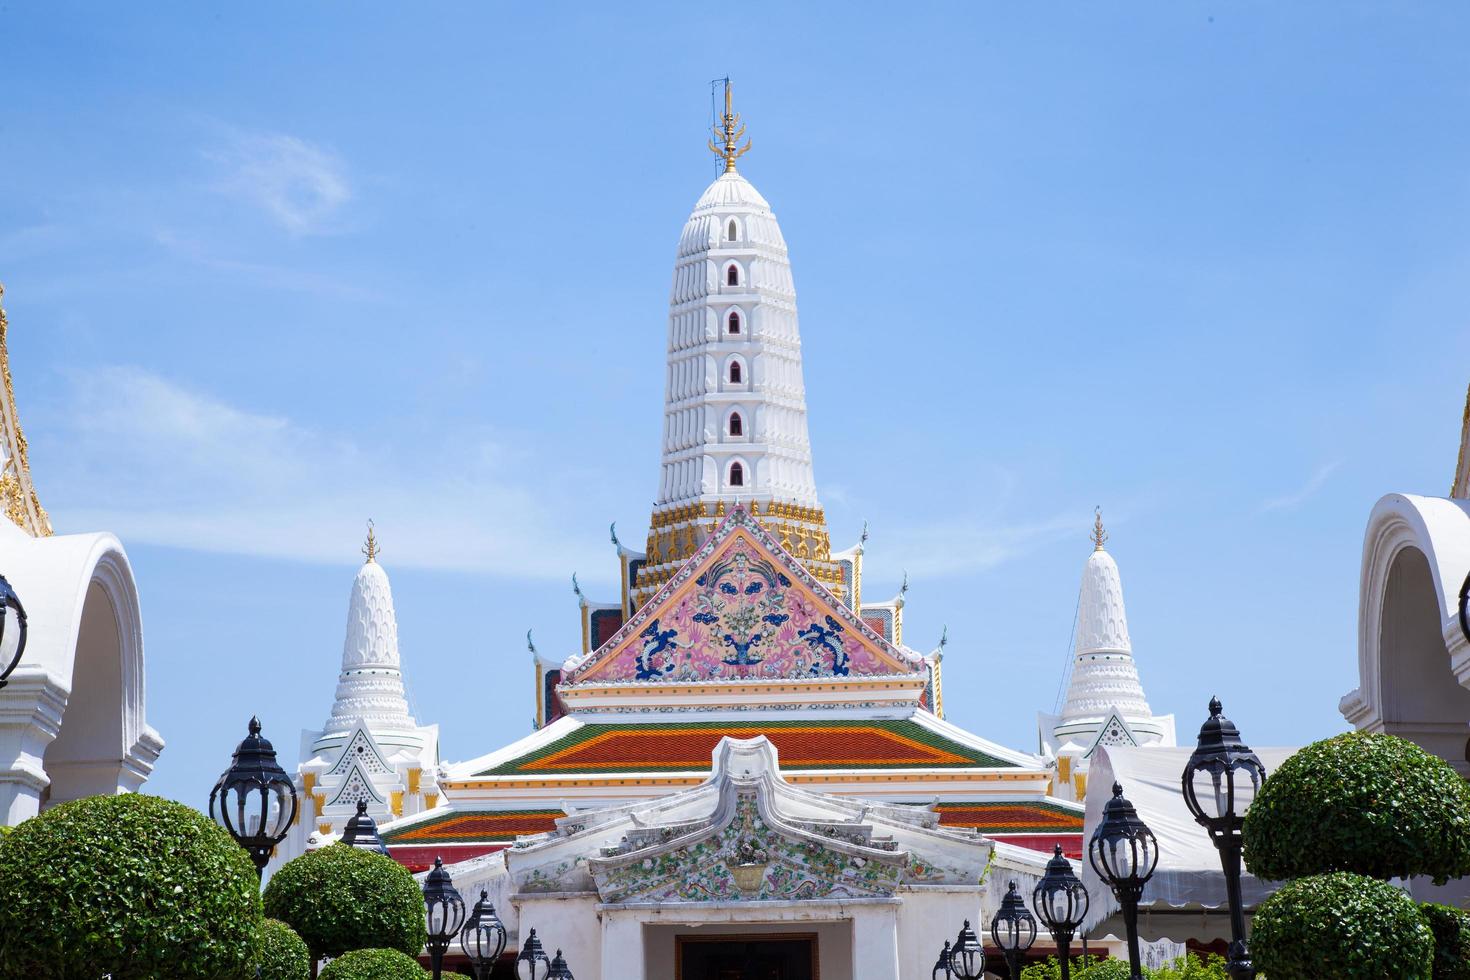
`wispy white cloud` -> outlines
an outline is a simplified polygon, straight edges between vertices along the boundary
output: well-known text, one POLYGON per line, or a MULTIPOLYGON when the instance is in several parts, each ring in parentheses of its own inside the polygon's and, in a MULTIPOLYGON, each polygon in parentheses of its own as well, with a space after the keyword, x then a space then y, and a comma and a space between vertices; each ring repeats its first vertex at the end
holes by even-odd
POLYGON ((1264 501, 1259 508, 1262 512, 1295 508, 1319 492, 1331 476, 1342 464, 1341 459, 1320 466, 1303 486, 1293 492, 1264 501))
POLYGON ((989 523, 968 518, 942 520, 900 528, 891 534, 882 533, 881 547, 886 565, 904 568, 914 576, 936 576, 986 571, 1020 558, 1052 543, 1070 536, 1080 536, 1078 514, 1070 512, 1039 520, 1017 523, 989 523))
POLYGON ((338 229, 338 212, 353 196, 344 163, 332 152, 297 137, 276 133, 246 133, 233 130, 222 143, 205 154, 224 170, 216 188, 262 208, 275 221, 292 234, 303 235, 328 233, 338 229))
POLYGON ((422 455, 410 457, 394 447, 335 437, 280 416, 247 411, 138 368, 111 367, 72 373, 67 412, 48 459, 47 502, 60 529, 112 529, 128 542, 336 563, 351 555, 368 516, 376 520, 385 544, 385 560, 392 565, 492 572, 561 580, 574 568, 605 565, 607 556, 598 539, 576 537, 558 516, 561 505, 553 475, 507 483, 503 473, 536 473, 536 468, 512 465, 519 458, 516 449, 469 433, 451 435, 446 447, 420 447, 422 455))

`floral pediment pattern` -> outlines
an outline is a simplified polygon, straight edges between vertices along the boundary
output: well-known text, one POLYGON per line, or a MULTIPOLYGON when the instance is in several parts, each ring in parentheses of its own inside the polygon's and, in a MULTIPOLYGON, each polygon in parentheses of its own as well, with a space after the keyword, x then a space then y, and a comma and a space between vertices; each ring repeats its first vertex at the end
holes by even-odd
POLYGON ((581 660, 569 663, 562 683, 689 682, 743 680, 818 679, 915 674, 925 667, 878 635, 786 553, 762 526, 738 508, 676 576, 601 648, 581 660))
POLYGON ((858 845, 857 840, 871 840, 871 829, 827 824, 831 837, 816 833, 791 834, 791 828, 764 811, 755 791, 741 791, 736 798, 730 818, 673 838, 675 846, 644 845, 648 837, 629 838, 617 847, 605 849, 605 858, 588 862, 601 899, 607 903, 724 902, 891 897, 903 881, 910 856, 895 849, 858 845))

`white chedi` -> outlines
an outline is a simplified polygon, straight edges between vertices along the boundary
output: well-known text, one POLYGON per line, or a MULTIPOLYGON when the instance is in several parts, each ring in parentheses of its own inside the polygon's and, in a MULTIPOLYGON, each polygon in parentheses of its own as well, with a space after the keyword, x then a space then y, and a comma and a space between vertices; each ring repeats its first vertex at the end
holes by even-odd
POLYGON ((1084 567, 1079 594, 1070 681, 1060 714, 1038 714, 1039 739, 1042 753, 1056 771, 1055 795, 1068 799, 1080 799, 1085 791, 1085 776, 1098 745, 1175 745, 1174 716, 1154 716, 1141 683, 1129 634, 1120 575, 1117 564, 1104 547, 1107 537, 1098 513, 1093 532, 1094 549, 1084 567))

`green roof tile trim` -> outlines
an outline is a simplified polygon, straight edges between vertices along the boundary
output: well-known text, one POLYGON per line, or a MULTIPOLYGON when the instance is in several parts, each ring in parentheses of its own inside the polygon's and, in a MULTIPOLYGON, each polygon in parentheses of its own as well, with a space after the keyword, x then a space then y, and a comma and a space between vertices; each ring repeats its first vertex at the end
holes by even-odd
POLYGON ((565 776, 611 773, 697 771, 710 769, 713 750, 723 736, 746 738, 764 735, 776 745, 782 767, 789 770, 948 768, 1019 768, 1014 764, 939 734, 909 719, 883 720, 740 721, 607 724, 587 724, 541 748, 476 774, 480 776, 565 776))

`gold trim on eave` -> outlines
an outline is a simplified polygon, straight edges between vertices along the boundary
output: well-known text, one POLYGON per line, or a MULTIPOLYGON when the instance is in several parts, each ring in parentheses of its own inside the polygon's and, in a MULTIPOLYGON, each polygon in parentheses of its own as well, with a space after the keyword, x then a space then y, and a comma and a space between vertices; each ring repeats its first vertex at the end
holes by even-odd
MULTIPOLYGON (((48 515, 40 503, 32 483, 28 460, 28 447, 18 419, 6 340, 8 325, 2 304, 0 304, 0 375, 3 379, 4 397, 0 404, 0 451, 4 458, 0 462, 0 503, 9 519, 32 536, 51 536, 53 532, 48 515)), ((3 301, 4 287, 0 284, 0 301, 3 301)))

